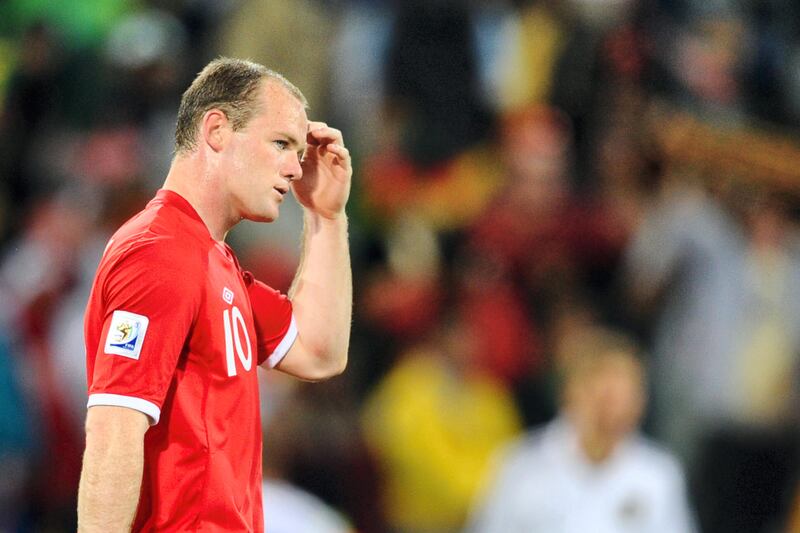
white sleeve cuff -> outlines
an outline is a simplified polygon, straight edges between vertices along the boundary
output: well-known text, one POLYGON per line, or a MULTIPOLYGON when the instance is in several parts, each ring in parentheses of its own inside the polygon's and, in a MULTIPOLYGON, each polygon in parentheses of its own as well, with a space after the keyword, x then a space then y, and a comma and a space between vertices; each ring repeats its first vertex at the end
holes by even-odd
POLYGON ((285 335, 273 352, 265 361, 265 365, 269 368, 274 368, 284 357, 295 341, 298 335, 298 331, 294 315, 292 315, 291 321, 288 329, 285 335))
POLYGON ((140 398, 114 394, 100 393, 90 394, 87 405, 87 408, 92 406, 101 405, 117 406, 130 408, 143 413, 149 417, 150 421, 150 425, 156 425, 160 417, 160 408, 152 402, 140 398))

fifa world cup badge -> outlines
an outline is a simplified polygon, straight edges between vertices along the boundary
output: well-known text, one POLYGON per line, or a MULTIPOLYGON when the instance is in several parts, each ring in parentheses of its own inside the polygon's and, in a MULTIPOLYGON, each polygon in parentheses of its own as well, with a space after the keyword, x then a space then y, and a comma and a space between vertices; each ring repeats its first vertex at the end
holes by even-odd
POLYGON ((121 310, 116 310, 113 314, 106 338, 104 349, 105 354, 119 355, 133 359, 138 359, 140 354, 149 321, 149 319, 145 316, 121 310))

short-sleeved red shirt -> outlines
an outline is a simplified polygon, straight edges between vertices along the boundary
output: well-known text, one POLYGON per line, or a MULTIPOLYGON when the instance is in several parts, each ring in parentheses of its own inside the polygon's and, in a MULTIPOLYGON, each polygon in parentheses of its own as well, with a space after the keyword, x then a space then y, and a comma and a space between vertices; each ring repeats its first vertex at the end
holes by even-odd
POLYGON ((122 226, 112 237, 99 265, 85 316, 89 405, 112 405, 129 407, 145 413, 153 424, 145 434, 144 468, 141 494, 133 531, 262 531, 261 480, 261 432, 256 365, 275 366, 286 353, 297 336, 290 300, 242 271, 230 247, 214 240, 196 212, 186 200, 172 191, 161 190, 145 209, 122 226))

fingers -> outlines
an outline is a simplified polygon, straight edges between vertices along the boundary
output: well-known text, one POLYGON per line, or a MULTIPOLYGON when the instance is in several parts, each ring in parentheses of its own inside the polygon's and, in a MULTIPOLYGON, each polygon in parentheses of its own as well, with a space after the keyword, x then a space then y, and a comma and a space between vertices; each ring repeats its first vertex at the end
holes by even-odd
POLYGON ((311 146, 317 146, 320 150, 320 154, 327 152, 332 154, 339 158, 346 168, 350 168, 350 155, 349 151, 344 145, 342 132, 335 128, 329 127, 325 122, 309 122, 307 137, 307 144, 311 146))
POLYGON ((350 154, 348 149, 340 144, 331 143, 326 145, 325 148, 328 152, 336 156, 341 160, 345 167, 349 167, 350 163, 350 154))
POLYGON ((307 143, 312 145, 329 144, 335 144, 344 145, 342 133, 340 130, 330 127, 323 122, 309 122, 307 137, 307 143))

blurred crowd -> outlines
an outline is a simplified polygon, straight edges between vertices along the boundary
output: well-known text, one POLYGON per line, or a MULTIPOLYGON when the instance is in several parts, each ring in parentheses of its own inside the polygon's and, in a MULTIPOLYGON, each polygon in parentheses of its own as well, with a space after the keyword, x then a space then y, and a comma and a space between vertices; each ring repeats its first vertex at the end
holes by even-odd
MULTIPOLYGON (((323 384, 304 384, 267 372, 262 377, 267 532, 423 533, 543 531, 635 531, 748 533, 800 531, 800 246, 800 4, 792 0, 83 0, 70 2, 7 0, 0 4, 0 532, 73 532, 86 400, 83 312, 96 265, 111 232, 152 197, 170 166, 175 116, 182 91, 208 60, 220 55, 250 58, 279 71, 301 88, 310 103, 309 117, 342 129, 357 169, 349 208, 356 302, 349 368, 345 374, 323 384), (492 515, 519 518, 498 526, 492 515)), ((302 214, 296 203, 286 202, 274 225, 241 224, 229 237, 244 267, 278 289, 287 290, 299 257, 302 214)))

